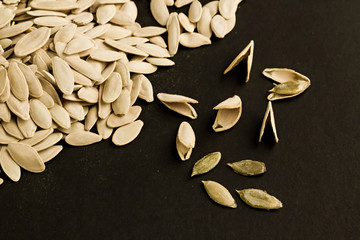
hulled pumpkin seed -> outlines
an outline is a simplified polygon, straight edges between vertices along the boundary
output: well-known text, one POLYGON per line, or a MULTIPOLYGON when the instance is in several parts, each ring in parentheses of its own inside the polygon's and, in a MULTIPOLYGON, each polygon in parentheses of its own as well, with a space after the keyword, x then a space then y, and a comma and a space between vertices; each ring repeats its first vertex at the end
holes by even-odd
POLYGON ((214 152, 205 156, 196 162, 193 168, 191 176, 192 177, 196 175, 204 174, 210 171, 215 168, 218 164, 221 158, 221 153, 219 152, 214 152))
POLYGON ((278 209, 283 207, 283 206, 282 202, 275 197, 262 190, 256 189, 244 189, 242 190, 236 190, 238 193, 241 199, 248 205, 254 208, 270 210, 271 209, 278 209))
POLYGON ((265 164, 262 162, 250 160, 243 160, 241 161, 240 161, 232 163, 227 163, 227 165, 233 169, 236 173, 246 176, 253 176, 261 174, 263 174, 266 170, 265 164))
POLYGON ((221 205, 232 208, 236 208, 238 206, 237 205, 234 199, 228 190, 222 185, 214 181, 202 181, 202 182, 207 193, 212 200, 221 205))

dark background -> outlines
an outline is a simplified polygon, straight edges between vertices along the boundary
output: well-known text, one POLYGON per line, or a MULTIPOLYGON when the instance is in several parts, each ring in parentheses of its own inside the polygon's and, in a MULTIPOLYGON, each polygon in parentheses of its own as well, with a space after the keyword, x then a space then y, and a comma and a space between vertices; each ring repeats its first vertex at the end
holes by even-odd
MULTIPOLYGON (((235 29, 222 40, 213 39, 212 45, 195 49, 180 48, 178 54, 172 59, 177 63, 174 67, 162 69, 149 77, 153 84, 155 93, 165 92, 182 94, 196 99, 200 102, 195 107, 199 115, 198 120, 190 120, 168 110, 157 100, 150 104, 137 101, 144 108, 140 118, 145 124, 140 136, 132 143, 124 147, 115 147, 109 140, 87 147, 67 147, 52 161, 48 163, 46 171, 41 174, 33 174, 23 171, 19 183, 13 183, 1 173, 5 181, 0 188, 0 239, 358 239, 360 218, 359 213, 360 174, 359 141, 360 31, 360 4, 358 0, 271 0, 244 0, 237 12, 237 23, 235 29), (263 143, 257 143, 258 134, 265 109, 267 92, 272 86, 272 82, 260 74, 265 67, 287 67, 302 73, 311 79, 311 87, 298 97, 288 100, 278 101, 273 104, 280 142, 275 145, 270 131, 266 131, 263 143), (211 126, 216 114, 211 107, 237 93, 243 101, 243 114, 237 125, 228 131, 219 134, 212 131, 211 126), (279 198, 285 204, 282 209, 275 211, 265 211, 252 209, 243 203, 233 189, 251 188, 263 189, 279 198), (189 121, 195 130, 197 139, 196 146, 189 162, 181 162, 176 154, 175 138, 179 124, 185 120, 189 121), (212 180, 220 182, 230 190, 239 205, 236 209, 229 209, 213 203, 204 192, 201 180, 212 180), (255 42, 254 60, 250 81, 245 84, 245 64, 223 77, 222 72, 233 59, 253 38, 255 42), (225 163, 243 159, 261 160, 266 163, 268 172, 259 177, 248 178, 233 173, 225 163), (191 169, 196 160, 213 151, 221 151, 222 159, 218 167, 208 174, 190 179, 191 169)), ((155 24, 149 12, 149 1, 138 0, 139 15, 138 20, 143 26, 155 24)))

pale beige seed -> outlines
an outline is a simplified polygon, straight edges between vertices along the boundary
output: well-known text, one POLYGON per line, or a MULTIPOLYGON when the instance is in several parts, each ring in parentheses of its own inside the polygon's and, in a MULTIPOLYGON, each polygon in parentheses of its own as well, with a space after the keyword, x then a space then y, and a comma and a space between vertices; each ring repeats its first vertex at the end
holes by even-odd
POLYGON ((218 110, 215 121, 212 127, 215 132, 219 132, 227 130, 231 128, 237 123, 241 116, 242 110, 242 102, 239 96, 235 95, 234 96, 223 101, 213 108, 214 110, 218 110))
POLYGON ((191 48, 196 48, 204 45, 208 45, 211 44, 211 40, 207 37, 198 33, 194 33, 182 33, 180 36, 180 44, 186 47, 191 48))
POLYGON ((99 92, 97 88, 93 87, 82 87, 77 93, 79 98, 89 103, 97 103, 98 101, 99 92))
MULTIPOLYGON (((101 73, 102 76, 104 80, 108 79, 108 78, 114 71, 116 67, 116 61, 112 62, 108 64, 107 65, 101 73)), ((124 56, 126 56, 125 52, 120 54, 124 54, 124 56)))
POLYGON ((110 21, 110 22, 121 26, 125 25, 129 25, 134 24, 135 21, 134 20, 129 14, 125 12, 120 9, 118 10, 117 10, 114 16, 110 21))
POLYGON ((137 121, 131 123, 124 126, 118 128, 114 133, 112 138, 112 142, 116 145, 118 146, 122 146, 127 144, 133 141, 139 134, 144 124, 141 120, 137 120, 137 121))
POLYGON ((170 57, 170 55, 167 49, 161 47, 157 45, 150 43, 143 43, 136 45, 136 48, 140 49, 141 51, 145 52, 151 56, 156 57, 164 58, 165 57, 170 57))
POLYGON ((2 28, 11 22, 15 15, 9 8, 2 8, 4 9, 0 9, 0 28, 2 28))
MULTIPOLYGON (((95 23, 91 22, 93 23, 90 23, 84 26, 78 26, 76 30, 76 33, 79 34, 84 34, 93 29, 95 25, 95 23)), ((102 26, 105 26, 106 24, 105 25, 101 25, 102 26)), ((100 25, 99 26, 96 27, 100 27, 100 25)))
POLYGON ((73 71, 74 79, 74 84, 76 84, 84 86, 92 86, 93 84, 91 80, 87 77, 80 73, 74 70, 71 71, 73 71))
POLYGON ((18 182, 21 176, 21 169, 18 164, 14 161, 8 152, 6 147, 3 146, 1 149, 0 154, 0 164, 4 172, 12 181, 17 182, 18 182))
POLYGON ((215 168, 218 164, 221 158, 221 153, 219 152, 215 152, 208 154, 199 160, 195 163, 192 172, 191 177, 202 174, 204 174, 210 171, 215 168))
POLYGON ((11 113, 9 109, 5 103, 0 103, 0 121, 5 122, 9 122, 11 118, 11 113))
POLYGON ((7 87, 8 84, 9 86, 9 82, 8 73, 6 69, 7 68, 1 68, 0 71, 0 95, 2 95, 5 91, 7 87))
POLYGON ((33 72, 29 66, 19 62, 17 62, 17 65, 23 74, 26 80, 29 91, 29 95, 33 97, 38 98, 42 96, 43 94, 43 90, 41 84, 39 80, 33 72))
POLYGON ((203 8, 202 14, 200 19, 197 23, 197 28, 199 33, 209 38, 212 36, 211 23, 212 17, 208 8, 203 8))
POLYGON ((111 104, 112 109, 116 115, 122 115, 127 114, 131 105, 131 98, 129 89, 125 88, 121 91, 121 92, 120 96, 111 104))
POLYGON ((230 19, 235 13, 237 9, 237 4, 236 0, 220 0, 219 3, 219 11, 222 16, 226 19, 230 19))
POLYGON ((175 2, 175 6, 178 8, 180 8, 191 3, 193 0, 176 0, 175 2))
POLYGON ((74 24, 75 22, 76 24, 81 26, 82 25, 86 25, 93 21, 94 17, 92 13, 87 12, 83 12, 77 15, 76 16, 73 20, 74 24))
POLYGON ((206 7, 209 10, 211 17, 215 16, 218 11, 219 5, 219 1, 215 0, 217 1, 211 1, 206 4, 203 7, 203 11, 206 7))
POLYGON ((5 79, 5 86, 3 90, 2 94, 0 94, 0 101, 1 103, 5 102, 9 99, 11 91, 10 88, 10 84, 8 80, 8 79, 9 78, 5 79))
MULTIPOLYGON (((5 39, 0 39, 0 46, 4 49, 5 49, 11 46, 12 42, 12 41, 11 39, 3 38, 5 39)), ((1 32, 1 28, 0 30, 1 32)))
POLYGON ((254 44, 254 41, 252 40, 236 57, 230 64, 226 69, 224 72, 224 74, 228 73, 231 70, 237 66, 243 59, 247 58, 247 74, 245 82, 248 82, 250 78, 250 74, 253 60, 254 44))
POLYGON ((49 110, 52 117, 53 121, 61 127, 64 128, 70 128, 71 126, 70 117, 67 111, 61 106, 57 104, 55 104, 54 107, 50 108, 49 110))
POLYGON ((44 171, 45 170, 45 166, 41 159, 41 158, 35 149, 29 145, 22 143, 10 143, 7 148, 8 151, 13 160, 21 167, 28 171, 35 173, 39 173, 44 171))
POLYGON ((52 67, 54 76, 56 83, 59 88, 61 92, 68 95, 72 93, 74 89, 74 77, 73 72, 67 62, 66 62, 62 59, 58 57, 54 57, 53 59, 52 57, 52 67))
POLYGON ((164 102, 181 103, 198 103, 198 101, 192 98, 176 94, 160 93, 158 93, 157 96, 160 101, 164 102))
POLYGON ((174 4, 174 0, 164 0, 164 1, 167 7, 168 6, 173 6, 174 4))
POLYGON ((62 104, 62 103, 58 94, 56 90, 52 84, 48 81, 40 78, 40 82, 45 93, 46 91, 52 98, 54 102, 55 103, 61 106, 62 104))
POLYGON ((227 22, 226 21, 221 15, 218 14, 214 16, 211 21, 211 28, 217 38, 224 38, 228 30, 227 22))
POLYGON ((58 133, 53 133, 40 142, 34 145, 33 146, 34 149, 38 151, 41 151, 46 149, 54 145, 60 141, 62 139, 63 135, 62 133, 56 132, 58 133))
POLYGON ((148 57, 148 54, 130 45, 121 43, 121 42, 109 39, 105 39, 105 43, 112 47, 113 47, 117 49, 126 53, 142 56, 148 57))
POLYGON ((91 107, 85 118, 85 122, 84 123, 85 127, 85 131, 90 131, 97 121, 98 119, 98 109, 97 105, 95 105, 91 107))
POLYGON ((18 139, 8 134, 4 129, 1 123, 0 126, 0 144, 8 144, 12 142, 17 142, 18 140, 18 139))
POLYGON ((66 101, 64 101, 63 104, 63 106, 67 112, 68 112, 70 117, 73 119, 80 121, 84 120, 85 116, 85 113, 82 104, 78 102, 66 101))
POLYGON ((28 55, 34 52, 40 48, 44 46, 49 39, 51 31, 50 28, 45 27, 41 27, 27 34, 19 40, 16 44, 14 48, 14 53, 19 57, 23 57, 28 55))
POLYGON ((29 10, 31 11, 27 11, 26 14, 34 17, 49 16, 53 16, 64 17, 68 16, 64 13, 56 11, 42 10, 29 10))
MULTIPOLYGON (((118 42, 122 44, 129 45, 133 46, 138 44, 148 42, 149 40, 148 38, 136 37, 128 37, 121 39, 116 42, 118 42)), ((157 37, 159 37, 158 35, 157 37)))
POLYGON ((125 125, 133 122, 139 117, 142 110, 140 106, 131 106, 128 111, 125 115, 120 116, 113 114, 111 114, 107 120, 107 125, 112 128, 124 126, 125 125))
POLYGON ((154 36, 156 37, 150 37, 149 40, 150 42, 163 48, 167 48, 167 45, 163 37, 159 36, 154 36))
MULTIPOLYGON (((6 27, 0 29, 0 39, 10 38, 16 36, 17 36, 26 31, 33 25, 33 22, 31 21, 27 21, 23 22, 6 27)), ((15 44, 13 41, 12 39, 13 44, 15 44)))
POLYGON ((17 98, 22 101, 24 101, 28 99, 29 95, 29 90, 25 77, 22 72, 18 66, 16 62, 12 61, 14 62, 10 62, 8 70, 8 75, 10 86, 11 91, 14 95, 17 98))
POLYGON ((124 27, 117 26, 113 26, 111 25, 110 27, 103 35, 99 36, 100 38, 107 39, 111 39, 116 40, 125 38, 131 36, 132 32, 131 30, 123 28, 124 27))
POLYGON ((169 12, 164 0, 150 0, 150 10, 154 18, 160 25, 165 26, 168 20, 169 16, 169 12))
POLYGON ((130 104, 133 105, 137 99, 141 89, 142 82, 145 77, 144 75, 140 74, 135 74, 132 79, 133 81, 132 87, 131 90, 130 97, 131 99, 130 104))
POLYGON ((54 158, 62 151, 63 147, 62 145, 55 145, 43 150, 38 152, 39 155, 44 163, 45 163, 53 159, 54 158))
POLYGON ((121 76, 119 73, 115 72, 114 71, 106 81, 105 80, 102 96, 102 100, 106 103, 111 103, 115 101, 120 95, 122 90, 122 83, 121 76))
POLYGON ((79 56, 74 55, 72 56, 65 57, 65 61, 73 68, 77 71, 90 79, 95 81, 97 82, 101 82, 104 80, 103 79, 100 72, 99 72, 91 66, 91 64, 81 59, 79 56))
POLYGON ((195 23, 199 21, 201 17, 202 13, 202 7, 201 3, 197 0, 193 0, 189 8, 189 12, 188 14, 190 22, 195 23))
POLYGON ((179 22, 178 15, 177 13, 171 13, 167 24, 168 38, 168 45, 169 53, 172 57, 173 56, 177 53, 180 39, 180 26, 179 22))
POLYGON ((90 29, 87 31, 85 31, 85 35, 93 39, 101 36, 107 32, 111 26, 111 24, 105 24, 103 25, 99 25, 90 29))
POLYGON ((267 107, 263 120, 260 131, 259 140, 260 143, 262 138, 262 137, 264 133, 265 128, 267 124, 269 121, 269 115, 270 117, 270 122, 272 129, 276 144, 280 140, 278 139, 277 132, 276 128, 274 115, 271 101, 269 101, 267 107))
POLYGON ((131 62, 127 63, 127 66, 130 72, 137 73, 145 74, 149 74, 154 73, 157 69, 157 67, 149 63, 145 62, 133 61, 129 61, 131 62))
POLYGON ((67 18, 55 16, 46 16, 42 17, 37 17, 34 19, 34 23, 39 26, 50 27, 62 26, 66 25, 70 23, 70 20, 67 18))
POLYGON ((34 123, 32 119, 26 120, 20 119, 22 118, 17 118, 17 124, 19 129, 21 133, 25 138, 29 138, 33 137, 37 129, 37 125, 34 123))
POLYGON ((254 176, 265 173, 266 172, 266 168, 264 163, 262 162, 250 160, 243 160, 241 161, 240 161, 232 163, 227 163, 228 166, 232 168, 234 172, 245 176, 254 176))
MULTIPOLYGON (((95 49, 91 51, 90 56, 92 59, 103 62, 113 62, 125 57, 127 56, 122 52, 115 51, 109 50, 95 49)), ((105 77, 104 79, 106 79, 105 77)))
POLYGON ((50 1, 43 0, 45 1, 33 1, 30 3, 30 7, 31 7, 34 9, 50 10, 55 11, 62 11, 75 9, 79 7, 79 5, 70 1, 50 1))
POLYGON ((53 128, 48 128, 50 129, 36 131, 33 137, 19 141, 22 143, 27 144, 31 146, 32 146, 40 142, 46 138, 48 136, 53 133, 53 128))
POLYGON ((24 120, 28 120, 30 118, 29 111, 29 104, 28 100, 22 101, 18 100, 14 95, 10 93, 9 97, 6 102, 7 105, 11 112, 24 120))
POLYGON ((171 66, 175 65, 175 61, 174 63, 172 60, 165 58, 148 57, 147 59, 146 57, 146 61, 147 61, 153 65, 158 66, 171 66))
POLYGON ((96 0, 79 0, 76 2, 78 5, 78 7, 77 8, 72 10, 72 13, 77 14, 81 13, 85 10, 89 8, 93 5, 94 5, 94 4, 96 0))
POLYGON ((221 205, 232 208, 236 208, 238 206, 237 205, 234 199, 230 193, 225 187, 218 183, 214 181, 202 181, 202 182, 207 193, 212 200, 221 205))
POLYGON ((119 61, 116 64, 114 71, 119 73, 121 75, 122 83, 123 87, 125 87, 129 85, 130 81, 130 72, 126 64, 119 61))
POLYGON ((178 16, 178 18, 179 22, 184 29, 188 32, 194 32, 195 28, 195 24, 191 22, 190 21, 188 17, 183 13, 179 13, 178 16))
POLYGON ((140 98, 148 102, 152 102, 154 101, 153 92, 153 88, 151 83, 149 79, 143 75, 142 78, 140 90, 138 96, 140 98))
POLYGON ((166 32, 166 28, 160 27, 150 26, 148 27, 144 27, 135 31, 133 34, 136 37, 151 37, 161 35, 166 32))
POLYGON ((48 129, 51 127, 52 121, 52 117, 48 109, 40 100, 36 99, 31 99, 30 102, 30 115, 35 124, 40 127, 44 129, 48 129))
POLYGON ((53 107, 55 103, 53 99, 47 92, 43 92, 42 96, 39 98, 37 99, 40 101, 48 108, 49 108, 53 107))
POLYGON ((104 119, 99 119, 96 124, 98 133, 104 140, 109 138, 112 134, 113 132, 113 128, 109 127, 107 124, 108 117, 104 119))
POLYGON ((70 55, 82 52, 90 49, 94 47, 94 44, 92 40, 87 37, 79 37, 70 41, 67 45, 64 51, 64 53, 70 55))
POLYGON ((17 124, 16 117, 12 117, 9 122, 3 122, 1 123, 5 131, 10 135, 20 140, 23 139, 24 139, 24 137, 21 132, 17 124))
POLYGON ((114 16, 116 12, 116 6, 112 4, 107 4, 109 5, 101 5, 97 8, 96 13, 96 20, 98 24, 105 24, 111 20, 114 16))
POLYGON ((61 133, 69 134, 73 132, 80 131, 85 131, 85 127, 83 123, 76 121, 75 121, 71 123, 71 127, 69 129, 65 129, 60 127, 57 128, 57 130, 63 132, 61 133))
POLYGON ((283 206, 282 202, 275 197, 269 194, 265 191, 257 189, 244 189, 242 190, 236 190, 242 200, 248 205, 254 208, 270 210, 271 209, 278 209, 283 207, 283 206))
MULTIPOLYGON (((46 63, 40 55, 36 54, 33 57, 33 64, 37 66, 38 70, 38 72, 40 72, 39 76, 40 75, 44 75, 44 72, 48 72, 48 73, 48 74, 52 75, 49 72, 50 70, 49 69, 46 63)), ((43 76, 46 78, 48 76, 43 76)), ((47 80, 49 80, 48 78, 47 80)))
POLYGON ((79 132, 75 132, 71 133, 65 137, 65 139, 66 143, 72 146, 85 146, 93 144, 101 141, 102 139, 103 138, 99 135, 91 132, 85 131, 77 131, 79 132))
POLYGON ((226 27, 227 25, 226 29, 227 28, 225 35, 229 34, 234 28, 236 24, 236 15, 235 15, 230 18, 231 19, 226 20, 226 27))

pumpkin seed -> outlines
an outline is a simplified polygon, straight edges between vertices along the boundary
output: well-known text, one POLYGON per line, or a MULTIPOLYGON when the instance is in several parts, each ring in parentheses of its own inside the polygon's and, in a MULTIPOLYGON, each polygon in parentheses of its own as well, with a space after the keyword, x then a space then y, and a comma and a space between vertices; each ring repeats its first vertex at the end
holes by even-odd
POLYGON ((262 174, 267 171, 266 170, 265 164, 262 162, 250 160, 244 160, 240 161, 232 163, 227 163, 227 165, 233 169, 236 173, 246 176, 253 176, 261 174, 262 174))
POLYGON ((168 20, 169 16, 169 12, 165 3, 164 0, 151 0, 150 3, 150 10, 152 14, 155 19, 160 25, 165 26, 168 20))
POLYGON ((221 153, 219 152, 214 152, 205 156, 196 162, 193 168, 192 172, 191 177, 202 174, 204 174, 210 171, 217 166, 221 158, 221 153))
POLYGON ((188 14, 190 22, 195 23, 199 21, 202 14, 202 7, 201 3, 197 0, 193 0, 189 8, 189 14, 188 14))
POLYGON ((31 99, 30 102, 30 115, 35 124, 40 127, 44 129, 48 129, 51 127, 52 121, 52 117, 48 109, 40 100, 36 99, 31 99))
POLYGON ((221 205, 232 208, 236 208, 238 206, 237 205, 234 199, 230 193, 225 187, 218 183, 214 181, 202 181, 202 182, 207 193, 212 200, 221 205))
POLYGON ((186 47, 191 48, 196 48, 204 45, 208 45, 211 44, 211 40, 207 37, 198 33, 192 32, 194 33, 182 33, 180 36, 180 44, 186 47))
POLYGON ((91 132, 85 131, 77 131, 79 132, 75 132, 71 133, 65 137, 65 142, 72 146, 85 146, 93 144, 101 141, 102 139, 103 138, 99 135, 91 132))
POLYGON ((171 13, 166 27, 167 27, 168 35, 168 42, 169 54, 172 56, 176 54, 177 53, 180 40, 180 26, 179 22, 178 15, 177 13, 171 13))
POLYGON ((283 207, 283 206, 282 202, 275 197, 262 190, 256 189, 244 189, 242 190, 236 190, 238 193, 241 199, 248 205, 254 208, 270 210, 271 209, 278 209, 283 207))
POLYGON ((41 27, 27 34, 19 40, 16 44, 14 48, 14 53, 19 57, 24 57, 34 52, 40 48, 44 46, 49 39, 51 31, 49 28, 45 27, 41 27))
POLYGON ((41 159, 41 158, 35 149, 29 145, 22 143, 9 143, 7 149, 7 150, 14 161, 21 167, 28 171, 35 173, 39 173, 44 171, 45 170, 45 166, 41 159))
MULTIPOLYGON (((178 16, 178 20, 181 25, 186 31, 191 33, 194 32, 195 28, 195 24, 191 22, 190 21, 188 17, 183 13, 179 13, 178 16)), ((203 11, 202 16, 204 13, 203 11)), ((200 19, 199 22, 201 19, 200 17, 200 19)))
POLYGON ((270 117, 270 122, 272 129, 276 144, 279 140, 278 138, 275 124, 275 120, 272 106, 271 101, 269 101, 267 107, 262 124, 260 131, 259 142, 261 142, 262 137, 264 133, 265 127, 269 120, 269 115, 270 117))
POLYGON ((63 135, 64 134, 60 133, 56 132, 58 133, 53 133, 46 137, 45 139, 38 143, 32 146, 36 151, 41 151, 47 149, 52 146, 54 145, 62 139, 63 135))
POLYGON ((175 6, 178 8, 180 8, 191 3, 193 0, 176 0, 175 2, 175 6))
POLYGON ((231 128, 237 123, 241 116, 242 110, 242 102, 239 96, 235 95, 232 97, 227 99, 219 104, 212 109, 217 110, 218 110, 215 121, 212 127, 215 132, 218 132, 227 130, 231 128))
POLYGON ((62 145, 55 145, 43 150, 38 152, 40 157, 41 157, 42 161, 45 163, 51 160, 55 157, 62 151, 63 147, 62 145))
POLYGON ((180 114, 188 117, 192 119, 196 119, 197 118, 197 114, 195 110, 189 103, 198 103, 198 101, 194 99, 187 97, 175 94, 159 93, 158 92, 157 97, 165 106, 174 111, 180 114))
POLYGON ((19 166, 12 158, 8 152, 6 147, 3 146, 0 151, 0 164, 4 172, 12 181, 17 182, 18 182, 21 176, 21 170, 19 166))
POLYGON ((144 124, 141 120, 137 120, 137 121, 131 123, 124 126, 119 127, 114 133, 112 138, 112 142, 116 145, 118 146, 122 146, 127 144, 131 142, 137 137, 141 130, 144 124))

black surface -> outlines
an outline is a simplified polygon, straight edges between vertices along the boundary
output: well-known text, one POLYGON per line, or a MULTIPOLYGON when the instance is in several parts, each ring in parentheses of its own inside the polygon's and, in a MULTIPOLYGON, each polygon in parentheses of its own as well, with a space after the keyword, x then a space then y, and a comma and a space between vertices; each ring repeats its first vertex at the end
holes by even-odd
MULTIPOLYGON (((0 188, 0 239, 358 239, 360 218, 359 213, 359 140, 360 33, 359 0, 274 0, 270 1, 245 0, 237 12, 237 23, 235 29, 223 40, 214 39, 212 45, 192 50, 181 48, 174 58, 177 66, 162 69, 149 77, 153 84, 155 92, 169 92, 181 94, 197 99, 199 103, 195 107, 199 115, 198 120, 189 120, 168 110, 157 101, 151 104, 137 101, 144 108, 140 117, 145 123, 140 136, 127 147, 115 147, 109 140, 87 147, 66 147, 57 158, 48 164, 45 172, 41 174, 31 174, 23 171, 20 182, 12 183, 2 174, 5 181, 0 188), (267 90, 271 88, 272 82, 260 74, 265 67, 288 67, 304 74, 312 80, 312 86, 300 96, 273 104, 280 142, 273 145, 272 134, 268 131, 262 144, 258 144, 257 140, 261 122, 265 111, 267 90), (238 124, 232 130, 222 133, 214 133, 211 128, 215 115, 212 106, 237 93, 243 99, 243 114, 238 124), (282 200, 285 208, 275 211, 262 211, 253 209, 243 204, 234 190, 251 187, 264 189, 282 200), (175 139, 178 126, 183 120, 188 120, 195 130, 197 139, 196 147, 189 162, 181 162, 176 154, 175 139), (238 204, 238 209, 228 209, 215 204, 207 197, 200 180, 214 180, 220 182, 230 190, 238 204), (253 38, 255 42, 255 52, 251 78, 248 84, 244 83, 244 66, 223 77, 222 72, 232 60, 253 38), (252 159, 265 161, 268 171, 262 177, 247 178, 233 173, 224 163, 243 159, 252 159), (190 173, 194 162, 204 155, 214 151, 221 151, 223 157, 218 167, 208 174, 190 179, 190 173)), ((147 0, 136 1, 139 9, 139 21, 143 26, 153 24, 147 0)))

